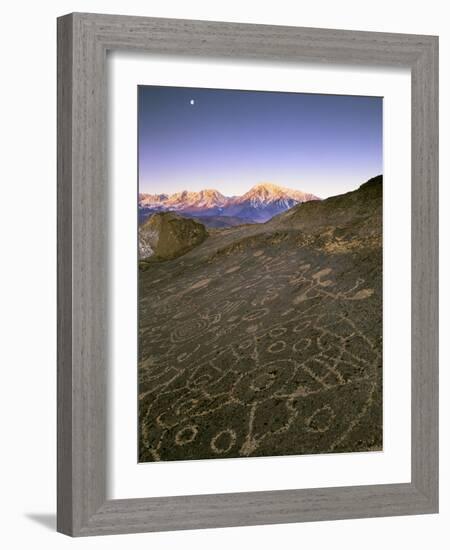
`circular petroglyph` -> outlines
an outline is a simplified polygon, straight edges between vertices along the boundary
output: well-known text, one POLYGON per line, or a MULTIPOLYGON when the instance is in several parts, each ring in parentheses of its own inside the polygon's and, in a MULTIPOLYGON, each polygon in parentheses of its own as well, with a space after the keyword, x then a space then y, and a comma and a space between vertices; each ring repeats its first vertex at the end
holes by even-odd
POLYGON ((179 418, 175 412, 171 409, 162 413, 156 417, 156 421, 157 425, 164 429, 168 429, 172 428, 178 424, 179 418))
POLYGON ((232 395, 240 401, 244 403, 252 403, 264 401, 268 397, 272 395, 283 387, 294 375, 296 368, 296 362, 290 359, 279 359, 269 362, 262 366, 248 372, 237 382, 232 391, 232 395))
POLYGON ((178 343, 188 341, 198 336, 206 328, 208 323, 205 319, 198 318, 194 318, 186 321, 174 329, 171 334, 171 342, 178 343))
POLYGON ((298 333, 297 334, 302 332, 310 327, 311 327, 312 321, 310 320, 305 320, 294 326, 293 331, 294 333, 298 333))
POLYGON ((203 387, 214 381, 218 379, 218 374, 217 369, 208 364, 203 364, 194 370, 192 374, 189 378, 189 387, 203 387))
POLYGON ((237 438, 236 434, 233 430, 228 428, 222 431, 215 435, 211 441, 210 445, 213 452, 217 454, 223 454, 231 450, 235 443, 237 438))
POLYGON ((194 425, 190 425, 183 428, 176 433, 175 438, 175 443, 179 446, 183 446, 187 444, 192 443, 195 439, 198 433, 198 427, 194 425))
POLYGON ((279 353, 283 351, 286 347, 286 342, 279 340, 268 346, 267 351, 270 353, 279 353))
POLYGON ((292 346, 293 351, 298 352, 303 351, 307 349, 311 346, 312 340, 308 338, 302 338, 293 344, 293 348, 292 346))
POLYGON ((275 338, 280 336, 286 333, 288 329, 285 327, 276 327, 269 331, 269 334, 270 336, 275 338))
POLYGON ((314 412, 310 417, 306 419, 305 423, 308 431, 320 433, 326 432, 330 427, 332 422, 335 417, 335 413, 329 405, 325 405, 314 412))

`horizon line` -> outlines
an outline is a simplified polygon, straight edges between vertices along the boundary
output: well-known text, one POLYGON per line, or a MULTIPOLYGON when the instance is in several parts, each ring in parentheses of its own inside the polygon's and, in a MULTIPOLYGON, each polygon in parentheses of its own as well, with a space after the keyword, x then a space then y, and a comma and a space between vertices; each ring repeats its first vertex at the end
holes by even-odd
POLYGON ((140 183, 138 180, 138 194, 149 195, 166 195, 170 197, 176 194, 185 192, 192 193, 199 193, 205 191, 216 191, 226 198, 229 199, 236 197, 241 197, 252 189, 261 185, 270 185, 281 189, 309 194, 316 196, 317 198, 321 200, 356 190, 365 183, 376 177, 384 175, 383 173, 379 173, 361 182, 357 186, 344 192, 324 197, 319 196, 315 192, 308 190, 286 186, 268 181, 259 181, 251 186, 241 194, 228 195, 222 192, 219 187, 209 187, 207 186, 203 187, 198 191, 193 191, 186 188, 170 193, 162 191, 162 192, 154 191, 156 192, 142 191, 140 189, 140 183))

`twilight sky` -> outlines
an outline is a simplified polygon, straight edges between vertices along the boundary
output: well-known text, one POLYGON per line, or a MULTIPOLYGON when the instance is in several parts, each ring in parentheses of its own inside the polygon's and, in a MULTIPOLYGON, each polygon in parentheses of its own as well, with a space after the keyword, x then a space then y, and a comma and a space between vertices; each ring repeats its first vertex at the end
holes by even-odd
POLYGON ((255 184, 265 182, 313 193, 323 198, 352 190, 368 179, 382 172, 382 97, 372 97, 272 92, 261 92, 154 86, 138 86, 139 192, 172 194, 182 190, 196 191, 206 188, 213 188, 228 196, 243 194, 255 184))

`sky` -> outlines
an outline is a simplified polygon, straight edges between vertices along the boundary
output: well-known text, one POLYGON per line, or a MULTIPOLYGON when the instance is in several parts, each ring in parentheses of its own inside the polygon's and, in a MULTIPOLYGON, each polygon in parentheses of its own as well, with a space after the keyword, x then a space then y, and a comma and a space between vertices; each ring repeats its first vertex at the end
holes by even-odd
POLYGON ((154 86, 138 86, 138 107, 139 191, 147 193, 172 193, 184 190, 216 189, 227 196, 242 195, 254 185, 266 182, 311 193, 323 198, 352 190, 372 177, 382 173, 382 98, 357 96, 228 90, 154 86))

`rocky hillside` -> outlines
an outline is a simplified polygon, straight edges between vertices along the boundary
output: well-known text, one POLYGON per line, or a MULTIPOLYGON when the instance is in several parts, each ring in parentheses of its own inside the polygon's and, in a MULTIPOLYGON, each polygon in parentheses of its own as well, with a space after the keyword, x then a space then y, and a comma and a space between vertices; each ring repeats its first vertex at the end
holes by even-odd
POLYGON ((266 223, 211 230, 209 236, 186 253, 169 261, 143 261, 139 275, 139 412, 140 417, 139 460, 143 461, 309 454, 382 450, 383 440, 382 415, 382 177, 377 177, 350 193, 322 201, 296 206, 266 223))
POLYGON ((322 241, 332 245, 359 243, 364 240, 367 246, 372 239, 374 246, 380 246, 382 235, 382 176, 380 175, 369 180, 354 191, 342 195, 331 197, 322 201, 317 201, 300 204, 285 212, 273 218, 266 224, 268 228, 275 229, 280 228, 300 230, 306 234, 319 236, 322 241))
POLYGON ((201 216, 195 219, 206 226, 207 228, 211 228, 222 229, 255 223, 251 220, 234 216, 201 216))
POLYGON ((270 225, 280 225, 293 227, 311 232, 321 231, 329 227, 342 227, 357 224, 367 218, 378 217, 381 222, 382 198, 382 176, 380 175, 369 180, 354 191, 319 201, 308 202, 298 205, 274 218, 270 225))

